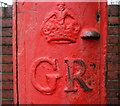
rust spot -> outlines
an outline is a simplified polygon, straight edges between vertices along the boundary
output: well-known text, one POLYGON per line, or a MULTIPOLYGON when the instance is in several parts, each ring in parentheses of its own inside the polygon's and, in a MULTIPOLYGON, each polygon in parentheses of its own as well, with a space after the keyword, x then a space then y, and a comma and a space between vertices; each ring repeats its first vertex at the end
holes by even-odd
POLYGON ((26 4, 24 3, 23 1, 22 5, 26 4))
POLYGON ((90 63, 90 67, 96 68, 96 64, 92 63, 91 65, 90 63))
POLYGON ((100 14, 98 12, 96 15, 96 21, 99 22, 100 22, 100 14))
POLYGON ((89 84, 87 85, 90 85, 91 87, 92 83, 91 81, 87 83, 89 84))

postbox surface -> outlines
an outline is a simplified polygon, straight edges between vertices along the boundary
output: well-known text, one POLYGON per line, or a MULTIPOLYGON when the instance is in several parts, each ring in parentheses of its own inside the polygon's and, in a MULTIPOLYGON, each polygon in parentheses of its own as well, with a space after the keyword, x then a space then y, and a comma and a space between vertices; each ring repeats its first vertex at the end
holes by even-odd
POLYGON ((14 5, 14 36, 13 40, 14 62, 14 92, 15 103, 24 104, 106 104, 105 78, 105 68, 106 60, 105 62, 106 52, 107 28, 107 10, 106 3, 102 2, 19 2, 14 5))

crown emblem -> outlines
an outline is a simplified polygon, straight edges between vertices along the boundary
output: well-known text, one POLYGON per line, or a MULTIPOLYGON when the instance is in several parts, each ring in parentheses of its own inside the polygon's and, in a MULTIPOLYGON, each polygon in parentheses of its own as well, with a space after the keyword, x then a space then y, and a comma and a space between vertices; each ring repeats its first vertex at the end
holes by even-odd
POLYGON ((76 21, 74 16, 71 12, 71 11, 66 8, 65 7, 65 3, 60 3, 58 4, 57 5, 57 10, 54 11, 49 15, 47 17, 44 21, 44 23, 43 23, 41 31, 43 36, 45 36, 45 38, 46 38, 48 42, 61 43, 75 43, 80 31, 80 26, 78 22, 76 21))

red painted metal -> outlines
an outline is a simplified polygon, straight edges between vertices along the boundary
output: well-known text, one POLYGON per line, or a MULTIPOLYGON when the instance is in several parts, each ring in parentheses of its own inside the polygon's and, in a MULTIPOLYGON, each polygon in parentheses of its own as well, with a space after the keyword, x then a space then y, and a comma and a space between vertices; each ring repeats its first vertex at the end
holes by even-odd
POLYGON ((14 26, 13 48, 14 54, 14 80, 15 90, 15 103, 24 104, 106 104, 105 78, 106 52, 107 28, 107 4, 104 2, 100 3, 100 2, 44 2, 20 2, 15 5, 16 9, 14 8, 14 26))

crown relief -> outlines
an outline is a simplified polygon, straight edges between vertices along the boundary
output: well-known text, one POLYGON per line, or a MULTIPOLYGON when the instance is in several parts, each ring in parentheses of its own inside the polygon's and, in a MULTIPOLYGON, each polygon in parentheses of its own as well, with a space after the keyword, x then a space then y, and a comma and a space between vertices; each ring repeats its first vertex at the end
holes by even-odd
POLYGON ((76 20, 74 16, 71 12, 71 11, 66 8, 65 3, 58 3, 57 5, 57 9, 51 13, 51 14, 47 16, 43 23, 41 31, 43 36, 45 36, 45 37, 48 42, 61 43, 75 43, 80 31, 80 26, 78 22, 76 20))

